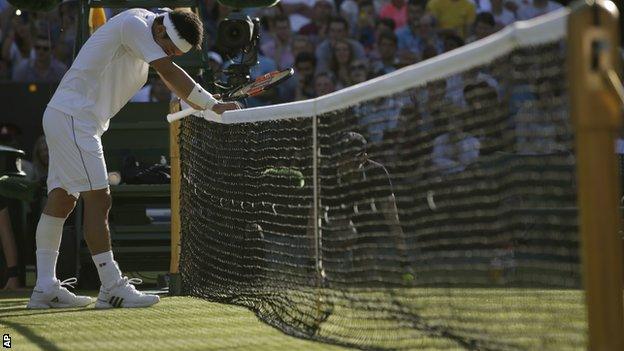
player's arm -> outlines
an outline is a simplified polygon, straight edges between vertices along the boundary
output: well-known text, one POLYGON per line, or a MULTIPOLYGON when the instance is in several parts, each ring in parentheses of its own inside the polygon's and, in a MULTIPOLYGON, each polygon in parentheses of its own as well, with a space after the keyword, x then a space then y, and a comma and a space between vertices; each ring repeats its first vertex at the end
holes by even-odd
POLYGON ((157 72, 161 77, 170 90, 180 97, 193 108, 199 110, 204 110, 209 109, 219 114, 229 110, 239 109, 239 105, 234 102, 230 102, 224 103, 219 101, 197 83, 181 68, 168 57, 164 57, 153 61, 150 64, 157 72))

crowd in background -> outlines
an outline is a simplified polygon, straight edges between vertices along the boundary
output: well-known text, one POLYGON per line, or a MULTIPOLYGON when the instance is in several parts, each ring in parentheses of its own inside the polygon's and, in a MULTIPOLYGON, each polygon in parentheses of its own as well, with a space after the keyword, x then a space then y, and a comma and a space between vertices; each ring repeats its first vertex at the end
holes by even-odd
MULTIPOLYGON (((487 36, 516 21, 530 19, 557 9, 563 5, 551 0, 282 0, 275 7, 245 9, 246 13, 261 19, 259 64, 250 71, 253 77, 275 70, 294 67, 296 76, 275 92, 248 101, 249 106, 264 105, 301 100, 323 95, 393 71, 399 68, 422 61, 487 36)), ((19 12, 4 0, 0 0, 0 81, 55 83, 59 81, 70 65, 74 54, 78 15, 78 0, 64 0, 56 10, 44 13, 19 12)), ((218 22, 228 16, 232 9, 222 5, 216 0, 199 0, 205 28, 208 64, 218 78, 222 78, 221 70, 228 65, 215 46, 218 22)), ((132 101, 158 101, 170 98, 170 94, 151 93, 152 88, 149 84, 132 101)), ((106 9, 107 18, 114 16, 120 9, 106 9)))

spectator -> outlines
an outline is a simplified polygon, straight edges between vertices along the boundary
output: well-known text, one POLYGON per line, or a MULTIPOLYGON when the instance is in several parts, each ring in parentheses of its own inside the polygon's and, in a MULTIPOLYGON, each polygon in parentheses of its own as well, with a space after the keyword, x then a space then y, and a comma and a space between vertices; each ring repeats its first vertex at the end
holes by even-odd
POLYGON ((280 6, 284 14, 288 16, 290 21, 290 26, 294 32, 298 32, 302 27, 309 23, 313 15, 312 7, 314 6, 316 0, 283 0, 277 5, 280 6))
POLYGON ((280 70, 292 67, 294 62, 294 58, 291 47, 292 45, 292 35, 289 18, 283 15, 279 15, 274 18, 271 39, 264 43, 261 48, 264 55, 275 61, 280 70))
POLYGON ((415 63, 423 59, 425 51, 428 47, 432 47, 436 54, 443 52, 444 45, 442 41, 435 31, 435 18, 430 14, 423 14, 424 10, 421 6, 420 10, 416 5, 410 3, 408 13, 409 22, 407 26, 397 31, 398 47, 399 57, 401 64, 405 65, 415 63))
POLYGON ((497 29, 496 24, 494 17, 491 13, 487 12, 480 12, 476 17, 475 21, 473 25, 473 35, 467 41, 471 42, 482 39, 494 33, 497 29))
POLYGON ((476 14, 476 10, 474 4, 469 0, 430 0, 427 4, 426 9, 434 15, 438 21, 440 28, 449 31, 455 31, 461 38, 465 38, 468 34, 471 26, 474 21, 476 14))
POLYGON ((354 61, 354 57, 351 46, 350 46, 348 41, 344 40, 338 40, 334 46, 334 50, 330 64, 330 70, 337 79, 335 87, 338 90, 351 85, 349 70, 350 64, 354 61))
POLYGON ((334 8, 332 3, 328 0, 319 0, 314 4, 313 11, 313 16, 311 22, 303 26, 298 32, 299 34, 307 36, 315 43, 318 43, 325 39, 326 36, 329 18, 331 18, 334 8))
POLYGON ((140 90, 135 95, 131 100, 131 102, 144 102, 142 103, 151 102, 170 102, 173 96, 171 92, 160 77, 155 77, 150 84, 148 84, 140 90))
POLYGON ((480 79, 475 83, 466 85, 464 89, 464 94, 468 109, 469 116, 473 116, 474 120, 471 124, 469 132, 480 140, 481 146, 480 153, 483 155, 488 155, 498 151, 504 151, 500 149, 503 138, 502 131, 508 122, 508 114, 498 105, 499 101, 496 88, 489 83, 484 79, 480 79))
POLYGON ((467 167, 474 163, 479 157, 480 143, 478 139, 464 131, 465 118, 467 117, 466 113, 453 105, 448 105, 443 108, 443 116, 446 120, 446 132, 435 138, 433 142, 433 150, 432 155, 433 165, 436 171, 443 175, 457 173, 464 171, 467 167))
MULTIPOLYGON (((375 42, 375 34, 377 23, 379 19, 376 14, 373 2, 369 0, 365 0, 360 3, 359 10, 359 15, 354 27, 352 29, 352 33, 353 37, 358 38, 359 42, 364 46, 366 53, 373 49, 375 42)), ((392 22, 392 25, 394 25, 393 21, 389 19, 385 20, 392 22)))
POLYGON ((350 66, 350 80, 352 85, 358 84, 370 79, 370 67, 368 59, 359 59, 353 61, 350 66))
POLYGON ((537 17, 558 9, 564 7, 560 4, 550 0, 534 0, 530 3, 520 3, 518 9, 517 16, 519 20, 525 20, 537 17))
POLYGON ((407 22, 407 0, 391 0, 381 8, 379 15, 380 18, 388 18, 393 20, 395 24, 395 28, 399 29, 405 26, 407 22))
POLYGON ((379 54, 379 60, 375 61, 372 69, 374 76, 383 75, 395 71, 397 68, 398 63, 397 52, 397 47, 398 43, 396 35, 393 32, 387 31, 380 34, 377 44, 377 51, 379 54))
MULTIPOLYGON (((368 0, 363 1, 361 0, 344 0, 340 5, 339 14, 348 21, 351 29, 354 30, 357 26, 360 15, 360 8, 361 4, 365 2, 370 3, 371 7, 373 5, 372 1, 368 0)), ((357 32, 353 31, 350 33, 354 34, 357 32)), ((374 13, 374 7, 373 10, 374 13)))
POLYGON ((22 168, 26 175, 26 179, 32 182, 39 182, 45 185, 45 180, 47 179, 49 158, 47 144, 44 136, 42 135, 35 142, 32 153, 32 161, 22 160, 22 168))
POLYGON ((31 28, 28 22, 28 13, 23 13, 21 16, 13 15, 10 22, 10 27, 3 43, 2 48, 2 59, 8 62, 12 67, 11 71, 24 60, 35 57, 35 52, 32 41, 31 28))
POLYGON ((18 82, 56 83, 60 82, 68 67, 55 59, 51 53, 52 48, 50 41, 46 38, 38 37, 35 42, 35 50, 36 54, 34 59, 30 58, 22 61, 15 68, 13 74, 13 81, 18 82))
MULTIPOLYGON (((67 58, 71 61, 74 54, 74 49, 77 33, 78 1, 74 0, 65 0, 58 6, 61 25, 61 31, 57 41, 63 44, 57 44, 58 50, 68 50, 60 54, 60 59, 67 58)), ((71 62, 62 61, 67 64, 71 62)))
POLYGON ((491 13, 493 14, 496 24, 499 29, 508 25, 514 22, 516 18, 515 14, 509 10, 504 6, 504 0, 491 0, 492 9, 491 13))
POLYGON ((341 39, 348 41, 352 47, 355 58, 361 58, 365 57, 365 52, 363 46, 358 42, 348 38, 348 23, 343 17, 332 17, 329 22, 328 33, 328 38, 321 43, 319 45, 316 49, 317 65, 317 70, 322 71, 328 69, 331 59, 332 52, 337 41, 341 39))
POLYGON ((307 37, 303 35, 294 35, 292 43, 292 53, 295 58, 301 53, 305 52, 309 53, 314 54, 315 50, 315 47, 312 41, 307 37))
POLYGON ((316 67, 316 58, 312 53, 303 52, 296 56, 295 63, 295 74, 292 79, 296 84, 294 100, 296 101, 309 99, 315 97, 314 74, 316 67))
POLYGON ((315 97, 317 97, 332 93, 336 90, 334 82, 336 81, 334 76, 329 72, 318 72, 314 77, 314 85, 315 97))

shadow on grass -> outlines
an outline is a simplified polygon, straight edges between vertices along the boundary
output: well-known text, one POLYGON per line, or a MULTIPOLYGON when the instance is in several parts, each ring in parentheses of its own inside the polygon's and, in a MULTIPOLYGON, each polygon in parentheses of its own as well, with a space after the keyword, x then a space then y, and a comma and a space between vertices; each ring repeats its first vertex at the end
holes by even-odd
POLYGON ((36 334, 31 328, 26 326, 21 323, 14 322, 8 321, 4 319, 0 319, 0 323, 13 329, 26 338, 32 343, 37 345, 43 350, 55 351, 60 350, 54 343, 47 339, 41 336, 36 334))

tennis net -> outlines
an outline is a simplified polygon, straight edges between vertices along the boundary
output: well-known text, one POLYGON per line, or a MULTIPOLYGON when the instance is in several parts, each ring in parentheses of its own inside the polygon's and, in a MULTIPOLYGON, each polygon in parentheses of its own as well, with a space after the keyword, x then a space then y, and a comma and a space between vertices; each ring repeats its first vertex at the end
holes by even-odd
POLYGON ((188 118, 182 122, 180 138, 182 170, 181 206, 182 230, 180 270, 185 294, 249 307, 264 321, 294 336, 365 349, 561 350, 583 348, 586 342, 586 321, 581 284, 575 178, 575 164, 565 68, 566 9, 529 22, 520 22, 486 39, 354 87, 308 101, 228 113, 217 119, 188 118))

